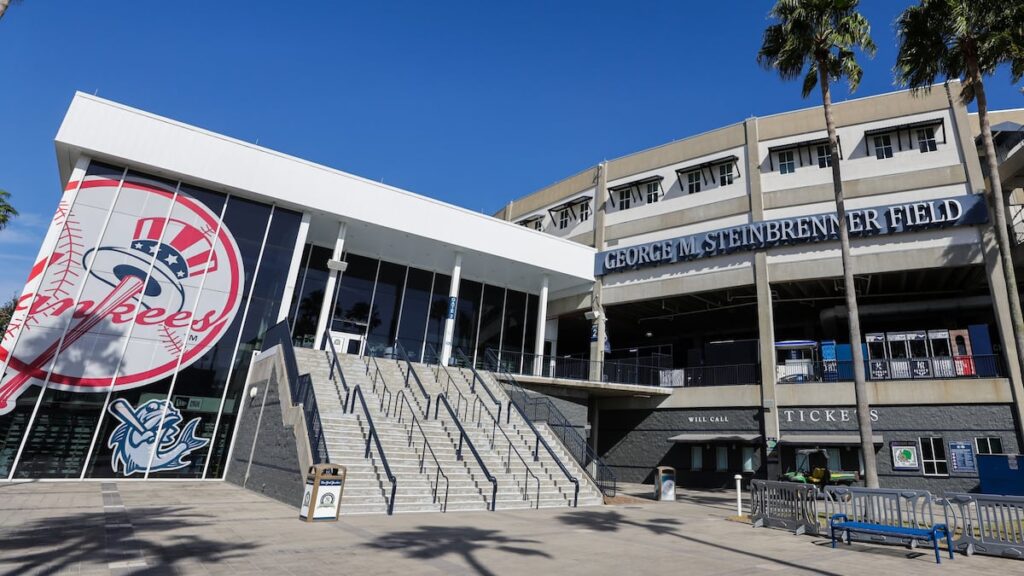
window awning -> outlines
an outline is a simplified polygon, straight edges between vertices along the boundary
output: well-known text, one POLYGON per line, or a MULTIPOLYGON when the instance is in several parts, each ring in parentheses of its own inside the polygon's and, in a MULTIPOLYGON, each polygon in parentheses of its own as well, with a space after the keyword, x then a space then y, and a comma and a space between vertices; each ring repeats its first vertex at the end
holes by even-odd
POLYGON ((524 219, 517 222, 516 223, 522 226, 529 226, 535 223, 544 219, 544 214, 537 214, 524 219))
POLYGON ((668 439, 669 442, 684 443, 726 442, 754 443, 759 442, 762 438, 761 434, 753 433, 732 433, 725 432, 721 433, 683 433, 668 439))
POLYGON ((574 199, 555 206, 548 209, 548 212, 551 216, 553 220, 557 220, 556 215, 559 212, 565 209, 570 209, 582 204, 587 203, 591 200, 591 196, 581 196, 574 199))
POLYGON ((739 158, 735 155, 729 155, 709 161, 701 163, 697 165, 692 165, 677 169, 675 171, 680 184, 681 188, 685 189, 686 185, 683 181, 683 176, 689 173, 698 171, 700 172, 702 181, 706 184, 707 180, 704 175, 704 170, 707 169, 711 174, 711 179, 714 180, 714 173, 709 170, 715 166, 726 164, 736 164, 736 177, 740 176, 739 166, 738 162, 739 158))
MULTIPOLYGON (((780 443, 792 445, 804 445, 819 446, 824 445, 831 446, 860 445, 860 438, 859 434, 837 434, 792 433, 781 435, 780 443)), ((884 444, 882 435, 875 434, 872 437, 874 444, 884 444)))
POLYGON ((608 188, 609 199, 611 200, 613 206, 615 206, 615 201, 613 193, 623 190, 631 189, 639 192, 639 187, 645 184, 653 182, 662 182, 663 176, 657 175, 640 179, 611 187, 608 188))
MULTIPOLYGON (((811 153, 811 149, 823 145, 828 145, 829 141, 827 137, 814 139, 781 145, 768 148, 768 157, 770 165, 770 169, 774 171, 774 156, 779 153, 791 150, 797 150, 797 156, 800 162, 800 166, 804 166, 802 150, 807 149, 808 164, 816 164, 816 160, 812 161, 811 153)), ((839 158, 843 160, 843 155, 841 142, 841 138, 837 134, 837 150, 839 158)))
POLYGON ((864 131, 866 154, 871 155, 871 149, 872 141, 874 136, 896 133, 896 137, 898 150, 903 150, 901 134, 906 131, 907 135, 908 148, 912 148, 911 143, 911 135, 913 130, 928 127, 941 126, 942 132, 942 140, 944 144, 947 142, 945 127, 943 118, 935 118, 914 122, 901 124, 868 130, 864 131))

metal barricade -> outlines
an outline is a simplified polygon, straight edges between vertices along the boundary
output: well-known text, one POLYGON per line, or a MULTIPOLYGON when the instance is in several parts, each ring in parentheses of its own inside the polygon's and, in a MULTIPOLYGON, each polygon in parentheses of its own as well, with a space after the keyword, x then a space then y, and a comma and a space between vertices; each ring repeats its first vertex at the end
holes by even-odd
POLYGON ((946 493, 946 500, 954 506, 961 521, 961 530, 954 534, 953 548, 969 555, 974 553, 1020 559, 1024 559, 1024 497, 986 494, 946 493))
POLYGON ((779 528, 792 531, 797 534, 819 535, 817 504, 818 491, 814 485, 774 481, 752 480, 750 484, 751 496, 751 521, 754 527, 766 527, 779 528))
MULTIPOLYGON (((829 486, 824 489, 825 499, 825 512, 824 521, 838 513, 846 514, 850 521, 908 528, 930 528, 937 522, 946 524, 952 532, 955 528, 955 515, 951 515, 945 501, 934 498, 932 494, 925 490, 877 489, 857 487, 829 486), (940 510, 936 518, 936 508, 940 510)), ((886 544, 915 545, 914 539, 903 536, 868 534, 853 534, 853 539, 886 544)))

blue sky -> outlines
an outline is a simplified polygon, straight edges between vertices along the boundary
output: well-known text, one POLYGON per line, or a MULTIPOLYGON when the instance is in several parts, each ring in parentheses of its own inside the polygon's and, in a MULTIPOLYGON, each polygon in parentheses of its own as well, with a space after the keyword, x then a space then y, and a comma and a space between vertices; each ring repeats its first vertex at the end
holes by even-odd
MULTIPOLYGON (((403 188, 489 213, 516 198, 599 162, 744 119, 817 104, 801 98, 799 83, 783 83, 754 62, 771 1, 522 1, 505 3, 470 1, 333 2, 193 1, 174 2, 31 0, 12 6, 0 23, 0 184, 23 215, 0 234, 0 297, 19 291, 60 193, 53 139, 75 89, 87 92, 403 188)), ((864 0, 862 9, 871 21, 879 54, 873 61, 864 61, 865 77, 854 98, 894 90, 891 69, 897 49, 892 23, 908 0, 864 0)), ((992 108, 1024 107, 1024 99, 1004 72, 987 82, 992 108)))

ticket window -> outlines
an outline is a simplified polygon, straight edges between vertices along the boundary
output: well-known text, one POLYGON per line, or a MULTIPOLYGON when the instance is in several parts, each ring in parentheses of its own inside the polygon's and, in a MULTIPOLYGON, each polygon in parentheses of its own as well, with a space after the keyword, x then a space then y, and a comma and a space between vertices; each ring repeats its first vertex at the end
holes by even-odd
POLYGON ((882 334, 868 334, 866 337, 868 356, 869 359, 878 360, 883 360, 887 358, 886 347, 884 337, 882 334))
POLYGON ((884 380, 890 377, 888 354, 886 344, 885 334, 879 333, 874 333, 865 335, 865 340, 867 345, 868 367, 868 377, 872 380, 884 380))
POLYGON ((933 330, 928 332, 928 346, 932 362, 934 372, 937 377, 951 377, 955 376, 955 370, 951 345, 948 330, 933 330))
POLYGON ((910 358, 920 359, 930 357, 929 349, 926 334, 927 333, 923 331, 908 333, 908 339, 907 343, 909 351, 910 358))
POLYGON ((886 337, 890 362, 889 366, 891 377, 895 379, 905 379, 911 377, 911 366, 910 361, 911 355, 908 334, 901 332, 899 333, 887 333, 886 337))
POLYGON ((972 376, 976 373, 973 359, 970 339, 968 330, 949 330, 949 338, 953 354, 954 368, 957 376, 972 376))

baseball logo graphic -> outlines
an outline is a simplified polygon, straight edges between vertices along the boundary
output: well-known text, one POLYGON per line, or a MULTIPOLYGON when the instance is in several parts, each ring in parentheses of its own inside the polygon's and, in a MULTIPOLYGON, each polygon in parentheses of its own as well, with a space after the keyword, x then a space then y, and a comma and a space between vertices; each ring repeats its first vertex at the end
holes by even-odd
POLYGON ((207 445, 209 440, 197 436, 196 430, 201 418, 192 418, 183 429, 179 426, 183 419, 179 410, 164 400, 151 400, 134 409, 126 400, 119 398, 110 404, 107 410, 121 422, 114 430, 108 442, 108 447, 112 448, 111 465, 115 474, 120 468, 125 477, 145 471, 152 455, 151 472, 180 469, 191 463, 186 457, 194 451, 207 445), (162 415, 166 406, 166 416, 162 415))
POLYGON ((219 217, 193 197, 144 183, 87 177, 81 184, 71 183, 68 190, 79 189, 72 202, 62 201, 44 245, 52 247, 33 268, 0 349, 4 370, 0 386, 0 415, 12 411, 18 397, 34 384, 72 392, 101 392, 122 390, 150 384, 198 360, 218 341, 238 311, 244 268, 236 242, 227 228, 219 225, 219 217))

